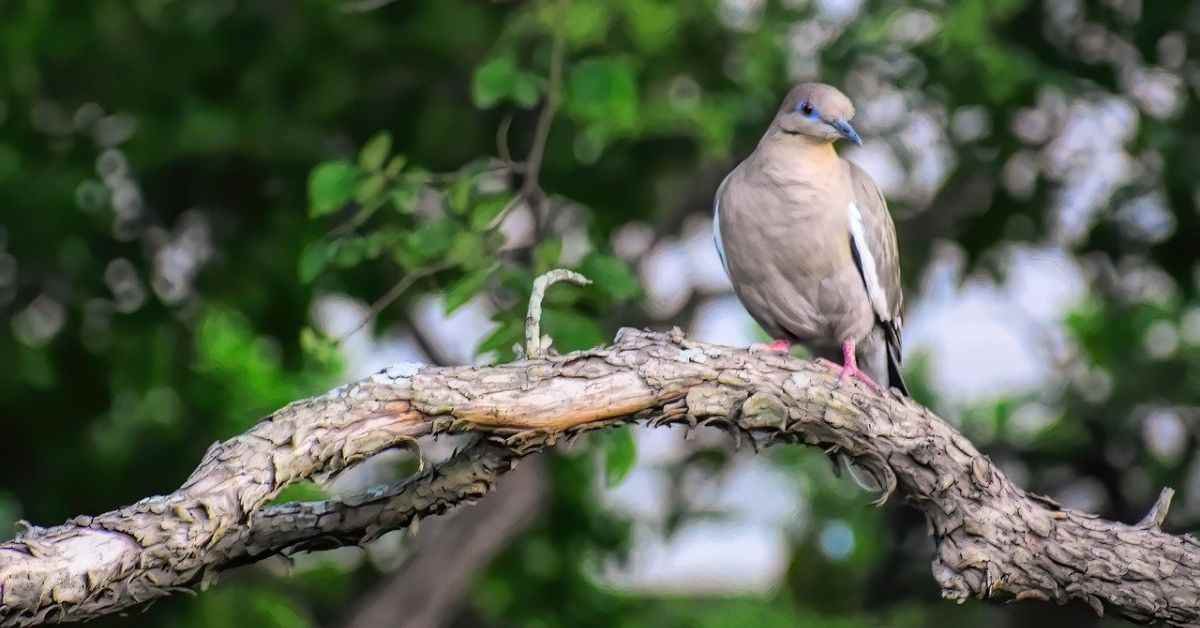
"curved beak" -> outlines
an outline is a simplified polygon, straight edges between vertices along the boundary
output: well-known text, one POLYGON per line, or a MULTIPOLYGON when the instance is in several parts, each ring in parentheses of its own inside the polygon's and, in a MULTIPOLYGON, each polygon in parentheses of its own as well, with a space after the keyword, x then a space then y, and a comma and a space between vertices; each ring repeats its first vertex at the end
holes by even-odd
POLYGON ((862 139, 849 122, 841 119, 835 119, 829 123, 842 137, 860 146, 862 145, 862 139))

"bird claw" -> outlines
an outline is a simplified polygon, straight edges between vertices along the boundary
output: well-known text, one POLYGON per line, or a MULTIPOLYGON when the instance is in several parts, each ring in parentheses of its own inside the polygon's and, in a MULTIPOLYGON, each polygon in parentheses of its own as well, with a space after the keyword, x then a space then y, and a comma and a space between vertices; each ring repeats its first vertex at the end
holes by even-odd
POLYGON ((857 368, 857 366, 847 365, 839 367, 841 370, 834 388, 835 390, 841 388, 848 379, 855 379, 862 383, 873 392, 879 394, 883 394, 883 390, 881 386, 874 381, 869 375, 857 368))

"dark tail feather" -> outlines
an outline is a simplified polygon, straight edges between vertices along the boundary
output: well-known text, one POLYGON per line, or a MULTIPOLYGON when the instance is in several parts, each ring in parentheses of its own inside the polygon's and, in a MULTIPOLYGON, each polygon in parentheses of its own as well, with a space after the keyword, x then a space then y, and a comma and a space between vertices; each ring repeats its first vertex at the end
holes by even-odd
POLYGON ((911 396, 907 386, 903 379, 900 369, 901 360, 900 353, 900 340, 898 330, 891 324, 884 325, 887 350, 887 369, 889 386, 893 387, 897 389, 906 396, 911 396))

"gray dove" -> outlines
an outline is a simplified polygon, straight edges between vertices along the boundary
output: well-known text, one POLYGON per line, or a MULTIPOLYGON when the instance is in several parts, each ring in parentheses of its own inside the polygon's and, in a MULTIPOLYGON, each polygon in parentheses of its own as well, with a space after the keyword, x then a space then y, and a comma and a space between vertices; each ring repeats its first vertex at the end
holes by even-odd
POLYGON ((833 143, 842 138, 861 145, 861 139, 850 123, 855 111, 849 99, 833 86, 807 82, 792 88, 753 153, 728 174, 719 186, 714 205, 714 237, 720 259, 743 306, 774 340, 767 349, 787 352, 793 343, 802 344, 818 357, 841 362, 838 386, 850 378, 861 381, 877 393, 890 386, 909 394, 900 373, 902 292, 895 226, 877 184, 860 167, 838 156, 833 143))

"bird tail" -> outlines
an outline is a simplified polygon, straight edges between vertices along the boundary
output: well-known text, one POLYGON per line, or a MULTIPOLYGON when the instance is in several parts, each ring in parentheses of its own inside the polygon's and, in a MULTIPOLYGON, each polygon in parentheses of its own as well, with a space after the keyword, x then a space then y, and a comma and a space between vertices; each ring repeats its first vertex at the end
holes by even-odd
POLYGON ((887 352, 887 363, 888 385, 897 389, 906 396, 911 396, 900 370, 901 359, 900 350, 901 346, 899 332, 895 325, 884 324, 887 352))

